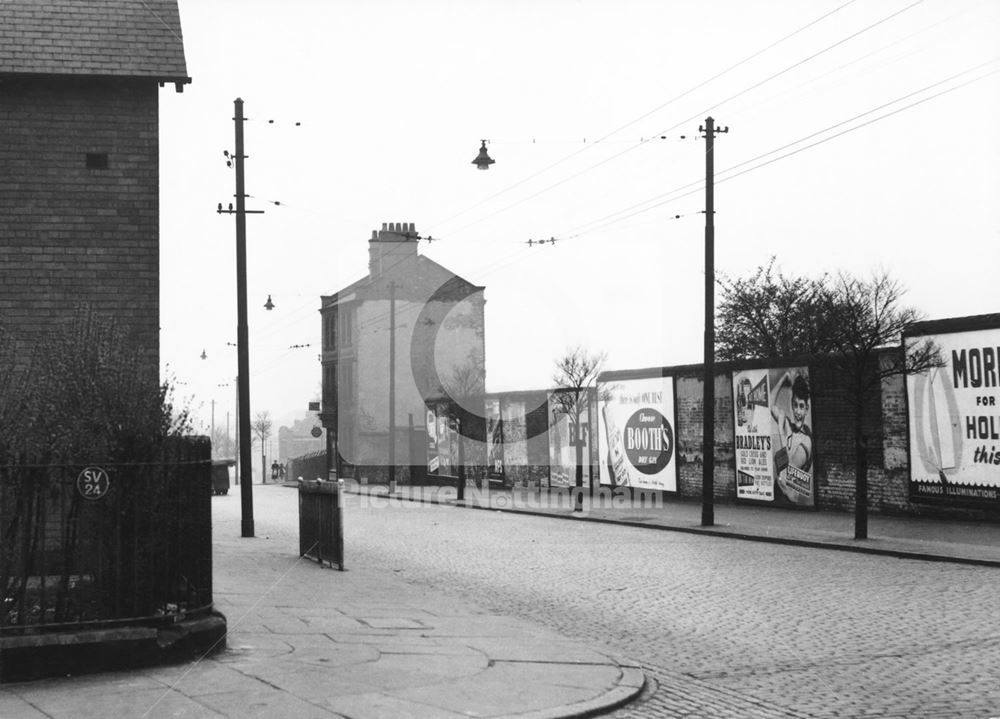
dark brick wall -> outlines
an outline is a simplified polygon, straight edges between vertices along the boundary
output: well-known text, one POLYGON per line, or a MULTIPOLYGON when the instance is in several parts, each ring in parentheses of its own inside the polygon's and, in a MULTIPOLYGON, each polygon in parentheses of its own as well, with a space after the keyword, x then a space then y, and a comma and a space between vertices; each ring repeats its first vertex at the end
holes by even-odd
POLYGON ((158 85, 152 82, 51 79, 22 80, 8 79, 0 83, 0 317, 21 349, 40 332, 80 305, 114 317, 131 332, 153 370, 158 370, 158 85), (107 169, 88 169, 87 154, 107 155, 107 169))
MULTIPOLYGON (((679 467, 678 493, 683 497, 701 498, 702 488, 703 426, 703 400, 702 377, 699 371, 675 374, 675 398, 677 417, 677 443, 679 467)), ((716 374, 715 386, 714 444, 715 454, 713 496, 720 501, 730 501, 735 495, 734 418, 730 374, 716 374)))
MULTIPOLYGON (((846 382, 833 370, 822 366, 810 366, 813 391, 812 414, 816 450, 814 470, 817 508, 833 510, 851 510, 854 502, 854 407, 845 393, 846 382)), ((675 373, 678 444, 680 464, 679 494, 685 498, 700 499, 702 475, 702 377, 700 368, 683 368, 675 373)), ((893 417, 887 426, 882 421, 882 394, 877 389, 869 397, 866 413, 868 421, 865 427, 869 438, 870 489, 877 502, 871 506, 878 511, 887 505, 901 508, 908 500, 905 472, 890 490, 883 486, 883 442, 887 441, 896 448, 902 447, 902 467, 906 469, 906 416, 893 417)), ((735 502, 734 415, 732 393, 732 368, 715 374, 715 448, 714 497, 721 502, 735 502)), ((899 396, 899 411, 903 411, 905 399, 899 396)), ((898 391, 902 393, 902 382, 898 381, 898 391)))

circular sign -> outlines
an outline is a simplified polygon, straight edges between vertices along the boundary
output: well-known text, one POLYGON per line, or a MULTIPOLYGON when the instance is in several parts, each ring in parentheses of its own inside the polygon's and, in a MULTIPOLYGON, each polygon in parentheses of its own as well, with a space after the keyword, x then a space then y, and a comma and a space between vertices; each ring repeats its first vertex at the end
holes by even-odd
POLYGON ((311 434, 313 438, 318 438, 321 436, 322 432, 321 428, 317 426, 314 426, 311 430, 311 434))
POLYGON ((77 482, 77 489, 79 493, 84 499, 91 500, 98 500, 104 497, 108 492, 110 488, 110 480, 108 474, 104 469, 97 467, 87 467, 78 475, 77 482))
POLYGON ((647 475, 656 474, 665 468, 672 456, 674 441, 672 427, 665 417, 656 409, 646 408, 637 411, 628 419, 623 436, 626 458, 640 472, 647 475))

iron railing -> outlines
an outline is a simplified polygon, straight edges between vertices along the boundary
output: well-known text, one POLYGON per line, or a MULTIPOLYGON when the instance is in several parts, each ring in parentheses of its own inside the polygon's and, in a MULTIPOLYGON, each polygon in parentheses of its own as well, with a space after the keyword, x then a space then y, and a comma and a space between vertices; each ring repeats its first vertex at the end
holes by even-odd
POLYGON ((0 635, 64 630, 74 626, 92 627, 143 622, 171 622, 212 609, 211 478, 210 445, 206 439, 195 439, 169 443, 156 462, 73 465, 0 465, 0 635))
POLYGON ((303 481, 298 482, 299 496, 299 512, 300 556, 304 556, 329 565, 336 565, 339 570, 343 570, 344 551, 342 509, 343 481, 303 481))

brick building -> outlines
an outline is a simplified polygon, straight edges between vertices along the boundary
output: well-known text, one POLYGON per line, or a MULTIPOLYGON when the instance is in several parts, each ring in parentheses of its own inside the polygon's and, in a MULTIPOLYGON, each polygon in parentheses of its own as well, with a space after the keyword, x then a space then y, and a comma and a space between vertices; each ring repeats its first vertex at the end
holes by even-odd
MULTIPOLYGON (((484 287, 474 285, 418 253, 419 238, 412 223, 391 223, 374 232, 369 242, 369 270, 367 276, 331 295, 321 297, 323 388, 321 422, 326 431, 330 466, 377 481, 386 479, 389 459, 390 354, 394 343, 395 416, 394 466, 401 467, 396 478, 406 482, 410 467, 427 467, 427 413, 429 404, 440 401, 466 408, 470 426, 483 416, 482 398, 485 390, 484 287), (390 341, 392 326, 395 330, 395 343, 390 341)), ((482 443, 469 447, 468 463, 481 464, 482 443)))
POLYGON ((80 306, 111 316, 126 327, 153 371, 158 371, 159 236, 158 91, 166 83, 174 84, 178 92, 188 82, 177 0, 103 0, 94 3, 77 0, 4 0, 0 5, 0 317, 19 351, 66 313, 80 306))

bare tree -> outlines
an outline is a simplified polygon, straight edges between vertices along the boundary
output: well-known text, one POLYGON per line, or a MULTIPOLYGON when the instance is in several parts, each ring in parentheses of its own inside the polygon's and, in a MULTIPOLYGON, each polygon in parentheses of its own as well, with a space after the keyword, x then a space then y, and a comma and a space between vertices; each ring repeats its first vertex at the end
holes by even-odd
POLYGON ((218 426, 213 428, 211 440, 213 458, 220 459, 225 459, 234 458, 236 451, 235 443, 227 428, 218 426))
POLYGON ((458 499, 463 501, 466 481, 464 436, 480 440, 485 437, 485 427, 472 426, 477 422, 481 425, 484 408, 485 382, 485 370, 482 354, 472 349, 468 354, 466 361, 454 367, 448 377, 442 380, 443 388, 454 401, 452 409, 459 423, 458 442, 458 499))
POLYGON ((913 323, 923 320, 923 315, 914 308, 900 305, 905 289, 884 270, 875 270, 867 280, 840 273, 832 284, 832 294, 826 310, 830 319, 831 339, 836 351, 828 356, 828 361, 845 380, 848 400, 854 409, 855 474, 855 539, 867 539, 868 439, 866 431, 866 407, 873 392, 877 392, 883 380, 889 377, 921 372, 944 364, 939 347, 929 338, 908 340, 901 353, 882 351, 888 346, 899 346, 906 331, 913 323))
MULTIPOLYGON (((558 391, 553 394, 554 412, 568 416, 570 434, 576 449, 576 463, 575 486, 580 490, 583 486, 583 440, 581 432, 583 414, 588 410, 590 391, 602 369, 607 357, 605 352, 591 353, 579 345, 566 350, 563 356, 555 361, 556 373, 552 378, 558 391)), ((575 510, 582 509, 582 492, 578 491, 575 510)))
POLYGON ((258 412, 251 426, 252 431, 256 438, 260 440, 261 445, 262 467, 262 483, 266 483, 267 472, 265 451, 267 439, 271 436, 272 428, 272 422, 269 412, 268 411, 258 412))

